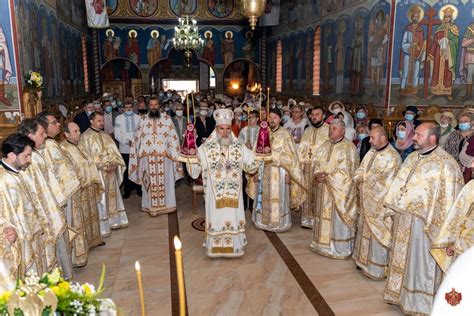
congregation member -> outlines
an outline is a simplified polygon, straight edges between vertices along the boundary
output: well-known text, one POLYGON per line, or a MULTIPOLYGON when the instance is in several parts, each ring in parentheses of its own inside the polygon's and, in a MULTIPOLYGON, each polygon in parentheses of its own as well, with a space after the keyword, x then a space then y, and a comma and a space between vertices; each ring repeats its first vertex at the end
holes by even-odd
POLYGON ((135 132, 140 121, 141 117, 133 112, 133 104, 127 101, 124 105, 124 112, 116 117, 114 128, 114 135, 115 139, 118 143, 120 153, 125 163, 125 169, 123 177, 123 187, 124 191, 123 198, 126 199, 130 197, 132 191, 135 189, 138 195, 142 194, 141 188, 133 182, 129 180, 128 173, 129 169, 128 168, 130 157, 130 148, 132 144, 135 132))
POLYGON ((301 226, 307 228, 313 228, 314 222, 314 216, 313 212, 316 201, 315 198, 316 191, 314 189, 314 177, 312 173, 313 163, 313 158, 316 154, 324 142, 329 139, 329 125, 325 121, 325 115, 324 110, 318 106, 311 109, 309 119, 311 124, 306 129, 303 134, 298 150, 298 154, 299 160, 303 169, 304 180, 304 184, 308 191, 306 200, 301 207, 301 226))
POLYGON ((262 161, 259 166, 258 172, 253 178, 252 188, 249 188, 249 195, 254 201, 252 217, 256 228, 274 232, 283 232, 288 230, 292 227, 291 209, 298 207, 305 201, 307 192, 304 186, 303 172, 301 168, 293 138, 287 130, 281 126, 281 112, 277 109, 271 109, 269 117, 270 139, 272 158, 271 162, 262 161))
POLYGON ((449 111, 443 111, 443 112, 435 114, 435 120, 440 126, 441 130, 441 134, 439 142, 439 146, 443 148, 445 148, 446 143, 450 134, 454 131, 457 126, 457 121, 453 113, 449 111))
POLYGON ((108 234, 105 232, 101 233, 100 226, 99 205, 104 189, 100 174, 90 154, 82 149, 78 146, 81 137, 80 128, 75 122, 65 122, 63 125, 63 131, 65 138, 60 144, 63 151, 72 163, 77 171, 81 187, 78 193, 72 197, 73 209, 78 208, 79 210, 72 219, 73 226, 76 230, 80 231, 84 230, 84 243, 81 238, 76 238, 74 242, 75 248, 76 258, 83 257, 82 262, 87 262, 88 250, 94 247, 105 244, 101 236, 108 234), (83 228, 79 227, 82 223, 83 228))
POLYGON ((172 121, 174 125, 176 133, 177 133, 178 139, 180 145, 182 144, 184 135, 186 131, 187 125, 187 119, 185 115, 184 117, 184 108, 182 104, 176 101, 175 106, 175 112, 176 116, 172 117, 172 121))
POLYGON ((116 118, 119 114, 120 113, 116 110, 115 110, 112 104, 112 100, 107 99, 102 102, 102 109, 104 120, 104 129, 103 127, 104 132, 113 138, 114 136, 114 127, 116 118))
POLYGON ((206 102, 202 101, 199 104, 199 112, 197 117, 195 121, 195 126, 197 134, 197 138, 196 141, 198 147, 210 136, 214 129, 216 123, 213 117, 208 117, 208 106, 206 102))
POLYGON ((352 255, 357 221, 357 198, 353 180, 354 174, 359 164, 359 159, 355 145, 344 136, 345 130, 345 123, 341 120, 336 118, 331 122, 328 135, 329 139, 322 144, 313 159, 313 174, 315 181, 315 198, 317 202, 314 206, 314 223, 312 240, 310 246, 311 250, 326 257, 337 259, 348 259, 352 255))
POLYGON ((94 112, 94 103, 91 101, 84 101, 83 106, 83 110, 74 117, 74 122, 80 127, 81 133, 82 133, 89 128, 90 124, 89 116, 94 112))
POLYGON ((136 129, 130 150, 129 173, 130 180, 141 186, 142 190, 141 210, 147 213, 151 216, 156 216, 176 211, 175 182, 183 177, 183 169, 182 164, 178 161, 180 150, 180 146, 175 127, 171 119, 165 112, 161 112, 157 98, 153 97, 149 99, 149 114, 141 119, 136 129))
POLYGON ((25 119, 20 123, 19 130, 20 133, 29 137, 35 144, 31 156, 31 163, 28 168, 20 171, 20 175, 28 185, 34 201, 39 204, 38 210, 41 220, 49 224, 49 228, 46 234, 48 241, 46 249, 46 256, 48 264, 48 272, 59 265, 66 278, 72 278, 73 274, 71 252, 69 245, 69 233, 64 212, 63 211, 67 203, 67 197, 64 191, 54 173, 53 168, 45 159, 42 152, 47 136, 43 127, 39 122, 34 119, 25 119))
POLYGON ((355 128, 351 126, 351 122, 352 118, 348 112, 340 112, 334 116, 334 119, 338 119, 343 121, 345 126, 345 138, 352 142, 354 142, 357 138, 357 133, 355 128))
MULTIPOLYGON (((62 212, 65 214, 67 225, 74 231, 70 233, 74 235, 74 243, 68 243, 68 252, 72 252, 72 264, 78 266, 84 266, 87 261, 87 256, 79 249, 74 249, 76 244, 80 248, 84 248, 85 238, 85 231, 84 231, 80 207, 79 203, 73 203, 73 200, 77 201, 80 195, 80 183, 76 169, 72 162, 64 152, 55 138, 60 134, 61 126, 54 115, 50 112, 45 111, 40 113, 36 116, 36 120, 41 124, 45 131, 47 136, 43 147, 40 152, 49 166, 51 166, 55 177, 58 179, 60 187, 68 202, 62 212)), ((67 231, 67 239, 72 240, 72 235, 70 238, 67 231)))
POLYGON ((402 113, 406 122, 408 122, 412 124, 414 129, 419 125, 421 124, 421 121, 418 120, 419 116, 419 112, 417 107, 415 106, 410 106, 412 105, 408 106, 407 106, 405 111, 402 113))
POLYGON ((103 237, 108 237, 111 233, 111 229, 118 229, 128 226, 128 220, 119 187, 123 180, 123 176, 125 167, 125 163, 112 137, 103 131, 104 125, 104 115, 99 112, 95 112, 90 115, 91 127, 82 134, 79 143, 79 148, 90 155, 99 172, 104 188, 104 192, 101 196, 101 200, 99 204, 100 224, 103 237))
POLYGON ((240 107, 236 107, 234 110, 234 118, 232 122, 232 133, 233 131, 235 137, 237 138, 239 136, 241 129, 248 125, 248 121, 244 120, 244 116, 243 109, 240 107))
POLYGON ((333 102, 329 104, 328 109, 329 112, 333 114, 327 118, 327 123, 329 123, 335 118, 337 114, 341 113, 344 115, 345 119, 346 128, 349 127, 354 128, 354 121, 352 117, 349 112, 347 112, 343 103, 339 101, 333 101, 333 102))
MULTIPOLYGON (((370 137, 365 137, 361 142, 360 147, 360 151, 359 155, 360 157, 360 161, 362 161, 364 157, 371 148, 370 139, 370 137)), ((375 118, 377 119, 372 119, 369 121, 368 128, 370 132, 373 128, 384 126, 382 120, 375 118)))
POLYGON ((137 112, 140 117, 144 117, 148 112, 148 108, 146 102, 144 101, 140 101, 142 102, 138 102, 137 107, 137 112))
POLYGON ((412 123, 408 121, 401 121, 397 123, 395 130, 396 132, 395 138, 391 143, 401 156, 402 162, 415 150, 413 141, 414 133, 414 128, 412 123))
POLYGON ((255 154, 234 136, 231 128, 233 113, 231 109, 218 109, 213 113, 216 123, 216 128, 205 143, 198 147, 197 158, 199 163, 187 164, 188 173, 195 179, 201 174, 206 174, 205 181, 205 201, 206 233, 204 245, 208 257, 243 257, 247 240, 245 229, 246 221, 243 207, 242 186, 242 172, 253 174, 259 165, 255 162, 255 154))
POLYGON ((304 104, 299 103, 293 105, 291 109, 291 118, 285 123, 283 127, 289 132, 297 148, 298 147, 302 137, 305 129, 308 124, 305 114, 304 104))
POLYGON ((49 228, 51 224, 43 218, 37 216, 39 205, 29 190, 29 184, 19 175, 20 171, 27 169, 31 163, 31 156, 35 143, 28 137, 19 133, 15 133, 8 136, 2 143, 2 158, 0 168, 0 213, 0 231, 2 235, 0 239, 0 291, 13 290, 18 278, 23 278, 27 273, 34 272, 40 275, 51 270, 48 261, 55 258, 48 257, 46 251, 48 242, 52 241, 49 228))
POLYGON ((378 126, 371 129, 369 138, 372 148, 365 156, 354 175, 354 180, 357 190, 359 199, 358 208, 359 218, 353 256, 352 257, 355 262, 357 267, 367 276, 375 280, 380 280, 386 278, 386 270, 388 263, 389 250, 391 245, 391 235, 392 219, 389 217, 385 217, 386 213, 383 205, 383 200, 392 181, 401 166, 402 162, 399 154, 389 143, 387 133, 383 127, 378 126))
POLYGON ((447 152, 452 155, 460 165, 459 156, 462 149, 469 138, 474 135, 474 114, 466 111, 464 111, 459 114, 457 118, 458 124, 458 129, 450 134, 448 138, 444 147, 447 152))
POLYGON ((363 105, 358 105, 356 109, 356 112, 354 122, 355 126, 361 125, 368 126, 370 119, 368 113, 367 107, 363 105))
POLYGON ((430 256, 430 250, 435 246, 434 242, 447 218, 448 212, 463 184, 461 171, 455 160, 438 145, 440 134, 440 127, 434 123, 422 123, 416 128, 413 140, 416 151, 409 155, 389 187, 383 203, 390 211, 387 215, 393 215, 394 225, 392 232, 392 241, 388 274, 384 294, 384 300, 389 303, 398 305, 404 313, 423 314, 429 314, 435 293, 441 281, 442 274, 441 267, 443 258, 430 256))

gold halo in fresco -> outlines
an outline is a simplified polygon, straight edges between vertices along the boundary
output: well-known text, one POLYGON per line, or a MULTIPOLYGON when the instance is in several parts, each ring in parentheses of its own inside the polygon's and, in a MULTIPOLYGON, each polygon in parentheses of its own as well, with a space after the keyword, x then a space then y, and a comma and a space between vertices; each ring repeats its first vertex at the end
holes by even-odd
POLYGON ((419 13, 419 17, 418 22, 419 22, 423 19, 424 15, 424 10, 421 5, 416 4, 409 7, 407 14, 407 17, 410 22, 412 22, 412 15, 414 12, 418 12, 419 13))
POLYGON ((137 31, 133 29, 128 32, 128 36, 131 38, 137 38, 137 31))
POLYGON ((226 31, 225 34, 226 38, 230 37, 232 40, 233 36, 233 32, 231 31, 226 31))
POLYGON ((444 19, 445 12, 451 12, 452 14, 452 22, 457 19, 458 13, 458 9, 454 6, 450 4, 448 4, 443 6, 442 6, 438 13, 439 18, 442 20, 444 19))
POLYGON ((108 37, 110 33, 113 38, 115 35, 115 33, 113 29, 107 29, 105 33, 107 37, 108 37))
POLYGON ((154 38, 158 38, 159 36, 159 31, 157 30, 152 30, 150 33, 151 37, 154 38))
POLYGON ((205 38, 209 38, 207 37, 212 38, 213 36, 213 35, 211 31, 208 30, 204 32, 204 33, 205 38))

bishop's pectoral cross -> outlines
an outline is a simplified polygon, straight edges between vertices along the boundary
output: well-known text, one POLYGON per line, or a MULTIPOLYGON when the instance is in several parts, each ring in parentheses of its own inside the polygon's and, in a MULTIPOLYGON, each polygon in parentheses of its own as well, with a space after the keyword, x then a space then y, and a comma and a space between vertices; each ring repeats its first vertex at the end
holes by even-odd
MULTIPOLYGON (((420 25, 426 25, 428 29, 427 36, 427 40, 426 50, 429 54, 431 47, 433 35, 433 26, 442 24, 441 20, 437 18, 433 18, 438 14, 433 7, 429 7, 431 8, 425 13, 425 17, 420 23, 420 25)), ((425 62, 423 89, 423 93, 425 100, 428 96, 428 88, 430 73, 429 61, 427 59, 425 62)))

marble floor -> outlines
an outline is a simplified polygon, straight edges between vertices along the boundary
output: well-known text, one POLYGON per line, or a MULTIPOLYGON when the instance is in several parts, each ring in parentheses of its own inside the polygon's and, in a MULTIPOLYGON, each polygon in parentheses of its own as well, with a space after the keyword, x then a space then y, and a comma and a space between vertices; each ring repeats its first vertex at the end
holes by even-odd
MULTIPOLYGON (((204 233, 190 226, 194 220, 204 216, 204 206, 201 195, 197 198, 198 206, 193 208, 190 187, 182 183, 177 189, 179 231, 183 245, 183 253, 188 311, 191 315, 318 315, 317 311, 265 233, 248 222, 247 233, 248 245, 242 258, 232 259, 211 259, 206 256, 202 244, 204 233)), ((147 315, 174 315, 171 285, 169 235, 169 218, 175 218, 167 215, 152 218, 139 211, 140 198, 133 194, 125 203, 130 223, 128 228, 113 231, 112 236, 106 239, 106 245, 92 249, 87 266, 75 270, 77 281, 95 284, 99 281, 102 265, 106 265, 106 276, 104 297, 111 297, 119 307, 122 315, 140 315, 140 307, 134 263, 139 259, 142 269, 147 315)), ((384 303, 382 297, 384 283, 369 280, 356 270, 352 260, 332 260, 316 254, 308 249, 312 230, 299 228, 298 214, 295 214, 293 227, 290 231, 277 234, 281 240, 335 315, 402 315, 398 308, 384 303)))

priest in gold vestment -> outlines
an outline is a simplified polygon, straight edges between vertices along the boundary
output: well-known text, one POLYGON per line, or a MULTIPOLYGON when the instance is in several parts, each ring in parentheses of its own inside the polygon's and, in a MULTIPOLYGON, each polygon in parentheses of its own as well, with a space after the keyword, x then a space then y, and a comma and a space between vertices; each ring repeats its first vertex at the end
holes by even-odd
POLYGON ((202 145, 198 147, 197 158, 197 163, 186 163, 187 170, 192 178, 196 179, 202 173, 205 197, 206 233, 204 245, 208 257, 239 257, 244 255, 244 249, 247 244, 245 229, 246 222, 243 205, 242 186, 242 175, 243 171, 253 174, 258 169, 254 153, 234 136, 231 129, 233 111, 229 109, 219 109, 214 112, 214 117, 216 121, 216 128, 202 145))
POLYGON ((303 172, 300 165, 294 141, 289 132, 280 125, 282 117, 281 112, 277 109, 272 109, 269 115, 270 137, 272 160, 271 162, 261 161, 258 172, 249 183, 248 194, 254 201, 252 216, 255 226, 260 229, 276 232, 281 232, 289 230, 292 226, 291 209, 298 207, 305 201, 307 193, 304 183, 303 172))
POLYGON ((63 210, 66 220, 69 229, 66 232, 68 240, 67 250, 70 258, 72 265, 81 266, 86 265, 81 250, 78 257, 77 249, 74 249, 75 245, 83 243, 84 232, 83 225, 76 222, 73 223, 73 219, 77 219, 77 214, 80 210, 77 204, 73 205, 73 196, 77 195, 80 188, 80 184, 76 169, 72 162, 61 148, 55 137, 59 135, 61 126, 55 117, 51 112, 44 111, 37 114, 36 119, 44 128, 47 136, 44 146, 40 151, 48 165, 52 167, 54 175, 58 180, 63 193, 67 199, 67 203, 63 210))
POLYGON ((74 239, 75 265, 82 266, 87 263, 89 249, 96 246, 103 244, 102 237, 100 230, 99 211, 98 206, 101 196, 104 192, 99 172, 90 155, 84 152, 78 145, 81 136, 79 126, 73 122, 65 122, 63 129, 66 139, 60 143, 61 148, 69 159, 73 164, 77 172, 81 186, 79 191, 72 196, 72 208, 74 211, 72 214, 72 226, 77 234, 76 238, 74 239))
POLYGON ((128 226, 128 220, 119 187, 123 180, 123 176, 125 168, 125 163, 116 145, 111 137, 103 131, 104 125, 104 115, 100 112, 95 112, 90 115, 91 126, 81 136, 79 143, 79 148, 84 152, 89 154, 94 162, 99 171, 104 190, 99 204, 100 218, 100 227, 103 238, 109 236, 111 233, 110 229, 117 229, 128 226))
POLYGON ((384 205, 392 212, 394 219, 389 267, 384 294, 384 298, 386 302, 398 305, 404 313, 429 315, 435 294, 441 280, 442 274, 441 267, 447 255, 432 258, 430 251, 434 246, 433 242, 439 234, 443 224, 447 220, 448 211, 462 187, 463 177, 459 167, 453 157, 444 151, 438 144, 440 129, 435 123, 422 123, 416 128, 413 140, 416 151, 409 155, 391 184, 384 201, 384 205))
POLYGON ((38 206, 28 190, 28 185, 19 174, 20 170, 26 169, 30 165, 32 148, 34 147, 34 142, 26 136, 16 133, 8 136, 2 144, 2 157, 0 168, 0 231, 1 235, 0 240, 0 291, 11 290, 18 278, 23 278, 27 272, 35 272, 40 275, 49 271, 45 251, 47 239, 44 234, 49 228, 49 224, 39 217, 37 210, 38 206))
POLYGON ((313 238, 309 248, 317 253, 330 258, 339 259, 348 259, 352 256, 357 219, 356 194, 353 177, 359 163, 359 159, 356 147, 353 143, 345 138, 345 123, 339 119, 334 119, 331 123, 329 130, 329 139, 319 149, 313 159, 313 170, 315 179, 316 201, 314 212, 314 219, 313 238))
POLYGON ((19 129, 20 133, 27 136, 35 142, 35 147, 32 152, 30 166, 25 170, 20 171, 20 175, 28 185, 28 187, 34 199, 40 204, 39 212, 42 219, 51 226, 47 235, 48 240, 46 250, 48 266, 48 270, 52 270, 58 263, 65 277, 72 278, 73 274, 70 249, 68 244, 70 243, 68 229, 65 216, 63 209, 67 203, 67 198, 61 185, 53 170, 52 166, 46 161, 41 150, 44 146, 45 141, 47 137, 43 126, 33 119, 26 119, 21 122, 19 129))
POLYGON ((130 150, 129 173, 129 179, 134 182, 142 186, 142 198, 141 209, 151 216, 155 216, 176 211, 175 182, 180 178, 177 174, 183 174, 182 163, 178 162, 180 147, 175 127, 170 117, 166 113, 160 111, 157 98, 151 97, 149 104, 149 113, 139 121, 130 150))
POLYGON ((471 180, 464 186, 451 207, 444 223, 436 239, 434 240, 431 252, 434 258, 442 258, 436 261, 441 262, 440 266, 443 272, 447 272, 453 260, 470 248, 474 246, 474 180, 471 180))
POLYGON ((354 180, 357 190, 359 198, 358 209, 359 217, 354 252, 352 257, 358 267, 367 277, 377 280, 385 279, 391 240, 392 217, 385 217, 386 213, 383 204, 383 200, 392 181, 399 169, 402 163, 400 155, 393 146, 389 143, 387 134, 383 127, 374 127, 370 133, 370 143, 372 147, 364 157, 354 176, 354 180))
POLYGON ((315 198, 316 191, 314 189, 314 178, 312 170, 311 171, 313 158, 323 143, 328 139, 329 125, 324 122, 325 118, 324 111, 320 106, 311 109, 310 119, 311 125, 306 128, 301 139, 298 149, 298 157, 303 168, 304 178, 304 184, 308 191, 307 200, 302 204, 301 225, 302 227, 313 228, 314 222, 314 217, 313 212, 316 201, 315 198))

